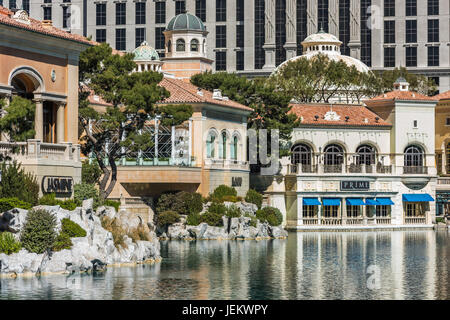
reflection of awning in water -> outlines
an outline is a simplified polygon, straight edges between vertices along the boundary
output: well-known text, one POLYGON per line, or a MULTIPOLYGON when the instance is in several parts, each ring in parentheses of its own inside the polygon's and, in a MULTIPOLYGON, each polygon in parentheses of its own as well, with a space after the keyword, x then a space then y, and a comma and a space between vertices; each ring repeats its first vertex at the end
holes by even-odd
POLYGON ((312 206, 320 206, 321 204, 321 203, 318 198, 303 198, 303 205, 312 206))
POLYGON ((359 206, 366 205, 366 203, 364 203, 364 201, 360 198, 347 198, 346 200, 346 204, 352 206, 359 206))
POLYGON ((427 202, 434 201, 434 199, 428 194, 404 194, 403 197, 403 202, 427 202))
POLYGON ((323 205, 326 206, 340 206, 341 202, 341 199, 339 198, 324 198, 323 201, 323 205))
POLYGON ((372 206, 376 206, 381 205, 378 201, 373 198, 367 198, 366 201, 366 205, 372 206))
POLYGON ((376 200, 379 204, 380 205, 394 205, 395 203, 389 198, 377 198, 376 200))

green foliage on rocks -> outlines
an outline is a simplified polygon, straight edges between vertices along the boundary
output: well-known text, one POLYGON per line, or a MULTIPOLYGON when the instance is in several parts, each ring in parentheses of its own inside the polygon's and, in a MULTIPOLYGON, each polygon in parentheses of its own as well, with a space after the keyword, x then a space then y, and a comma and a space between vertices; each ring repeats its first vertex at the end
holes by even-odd
POLYGON ((55 206, 58 205, 62 208, 66 210, 72 211, 76 209, 79 206, 81 206, 81 202, 77 200, 73 199, 69 199, 65 200, 57 199, 55 193, 50 193, 45 195, 39 199, 39 205, 55 206))
POLYGON ((82 183, 91 184, 98 184, 100 178, 102 174, 102 171, 99 166, 97 161, 93 161, 91 164, 89 161, 84 161, 82 164, 82 183))
POLYGON ((118 248, 122 247, 123 248, 127 248, 127 246, 125 242, 125 235, 127 235, 126 231, 124 229, 118 222, 116 218, 110 218, 106 216, 104 216, 101 221, 102 227, 108 231, 112 234, 115 247, 118 248))
POLYGON ((282 214, 279 210, 279 209, 272 207, 266 207, 261 209, 256 212, 256 218, 260 220, 262 223, 266 222, 270 224, 272 226, 278 226, 282 224, 283 218, 282 214))
POLYGON ((232 187, 230 187, 226 185, 220 185, 211 193, 210 197, 213 202, 223 202, 227 200, 231 200, 235 199, 236 201, 230 201, 233 202, 237 202, 237 191, 232 187))
POLYGON ((166 226, 180 221, 180 216, 177 212, 173 211, 165 211, 157 215, 157 224, 160 226, 166 226))
POLYGON ((0 199, 0 213, 2 213, 6 211, 8 211, 15 208, 19 208, 27 210, 31 209, 32 205, 28 203, 20 200, 17 198, 4 198, 0 199))
POLYGON ((17 241, 11 233, 7 232, 1 232, 0 235, 0 253, 3 253, 8 255, 19 252, 22 246, 20 242, 17 241))
POLYGON ((86 232, 80 225, 73 221, 67 218, 65 218, 61 220, 62 227, 61 229, 61 233, 63 233, 67 234, 70 238, 75 237, 86 237, 87 233, 86 232))
POLYGON ((39 186, 36 177, 30 173, 26 173, 19 163, 15 161, 8 164, 4 161, 1 165, 2 179, 0 185, 0 198, 17 198, 34 206, 38 204, 39 192, 39 186))
POLYGON ((94 209, 95 209, 101 204, 100 202, 98 189, 96 188, 95 184, 81 183, 79 184, 75 184, 74 187, 74 199, 79 202, 82 203, 82 201, 88 199, 93 198, 94 202, 94 209))
POLYGON ((61 232, 56 238, 56 239, 52 248, 52 251, 60 251, 66 249, 68 250, 72 248, 73 244, 70 237, 67 233, 61 232))
POLYGON ((120 203, 120 201, 110 200, 108 199, 103 202, 104 207, 105 206, 107 206, 114 207, 117 213, 119 211, 120 203))
POLYGON ((202 211, 203 207, 203 201, 202 196, 198 193, 194 193, 182 191, 175 193, 165 193, 160 196, 157 202, 156 209, 157 212, 160 213, 167 211, 172 211, 176 212, 180 214, 187 215, 191 213, 198 213, 202 211))
POLYGON ((223 218, 222 220, 223 214, 211 211, 208 211, 201 215, 201 222, 207 223, 210 226, 214 226, 219 227, 223 226, 223 218))
POLYGON ((186 220, 186 224, 190 226, 198 226, 202 221, 202 216, 198 213, 192 213, 188 215, 186 220))
POLYGON ((257 205, 258 209, 260 209, 262 205, 263 199, 263 195, 256 191, 257 190, 249 189, 246 194, 245 201, 249 203, 251 203, 257 205))
POLYGON ((26 220, 24 224, 20 239, 24 248, 31 252, 40 254, 53 247, 57 235, 55 231, 56 223, 56 217, 46 210, 32 210, 28 212, 26 220))
POLYGON ((230 218, 237 218, 241 217, 242 213, 240 209, 236 206, 234 205, 230 205, 226 210, 225 215, 230 218))
POLYGON ((35 104, 30 100, 18 96, 14 96, 9 106, 5 108, 6 113, 5 116, 0 119, 0 131, 8 134, 11 141, 18 142, 23 142, 28 140, 34 138, 35 134, 34 120, 35 110, 35 104))

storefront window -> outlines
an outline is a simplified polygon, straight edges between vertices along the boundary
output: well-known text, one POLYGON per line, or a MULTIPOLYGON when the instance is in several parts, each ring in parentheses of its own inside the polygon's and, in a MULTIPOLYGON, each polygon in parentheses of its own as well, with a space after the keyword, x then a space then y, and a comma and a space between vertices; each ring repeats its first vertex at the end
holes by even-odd
POLYGON ((390 215, 391 206, 382 205, 380 206, 376 206, 376 216, 379 217, 389 217, 390 215))
POLYGON ((421 203, 406 203, 406 217, 422 217, 425 215, 424 212, 423 204, 421 203))
POLYGON ((421 147, 417 146, 409 146, 405 151, 404 162, 404 166, 407 167, 422 167, 423 165, 424 153, 421 147))
POLYGON ((325 155, 325 165, 333 166, 338 165, 342 165, 344 158, 344 154, 343 149, 341 146, 337 145, 330 145, 326 147, 324 151, 325 155))
POLYGON ((303 205, 303 217, 306 218, 313 218, 317 216, 317 212, 318 208, 317 206, 307 205, 303 205))
POLYGON ((338 216, 339 206, 324 206, 324 217, 327 218, 337 218, 338 216))
POLYGON ((361 207, 359 206, 349 206, 351 205, 347 206, 347 217, 359 217, 361 214, 361 207))
POLYGON ((370 165, 375 164, 375 148, 371 146, 367 145, 363 145, 359 147, 358 146, 357 153, 358 155, 357 160, 357 164, 360 165, 370 165))

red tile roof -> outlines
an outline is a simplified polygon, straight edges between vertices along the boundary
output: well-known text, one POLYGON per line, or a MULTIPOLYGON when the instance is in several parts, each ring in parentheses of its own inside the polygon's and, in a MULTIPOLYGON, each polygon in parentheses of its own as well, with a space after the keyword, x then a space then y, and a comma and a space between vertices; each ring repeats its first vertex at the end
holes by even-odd
POLYGON ((430 97, 416 92, 408 91, 402 91, 396 90, 381 95, 376 97, 369 100, 367 101, 382 101, 386 100, 397 101, 416 101, 414 100, 423 101, 434 101, 437 99, 434 97, 430 97))
POLYGON ((302 120, 301 124, 304 125, 331 126, 367 126, 386 127, 390 127, 391 125, 382 119, 376 114, 365 107, 360 105, 341 105, 319 104, 293 104, 290 112, 295 114, 302 120), (335 112, 340 118, 336 121, 325 120, 325 115, 331 111, 335 112), (316 121, 315 116, 319 116, 316 121))
POLYGON ((30 22, 29 24, 24 23, 16 20, 12 18, 14 14, 12 11, 4 7, 0 6, 0 24, 7 25, 43 34, 59 38, 78 42, 92 45, 93 42, 82 36, 75 34, 70 33, 54 27, 51 25, 47 25, 38 20, 32 18, 28 18, 30 22))
POLYGON ((446 91, 448 92, 445 92, 435 96, 433 97, 436 98, 438 100, 449 100, 450 98, 450 91, 446 91))

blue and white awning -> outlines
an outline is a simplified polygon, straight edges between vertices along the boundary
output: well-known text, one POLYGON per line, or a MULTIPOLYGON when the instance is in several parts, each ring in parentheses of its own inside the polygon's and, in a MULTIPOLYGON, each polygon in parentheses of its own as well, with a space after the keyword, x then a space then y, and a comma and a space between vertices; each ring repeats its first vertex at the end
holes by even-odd
POLYGON ((379 204, 380 205, 394 205, 395 203, 389 198, 377 198, 376 200, 379 204))
POLYGON ((303 198, 303 205, 310 206, 320 206, 321 204, 321 203, 318 198, 303 198))
POLYGON ((326 206, 340 206, 341 203, 341 199, 339 198, 323 198, 323 205, 326 206))
POLYGON ((366 205, 375 206, 381 205, 378 201, 373 198, 367 198, 366 201, 366 205))
POLYGON ((435 201, 431 195, 427 194, 403 194, 403 202, 426 202, 435 201))
POLYGON ((346 204, 350 206, 359 206, 366 205, 366 203, 360 198, 347 198, 346 200, 346 204))

